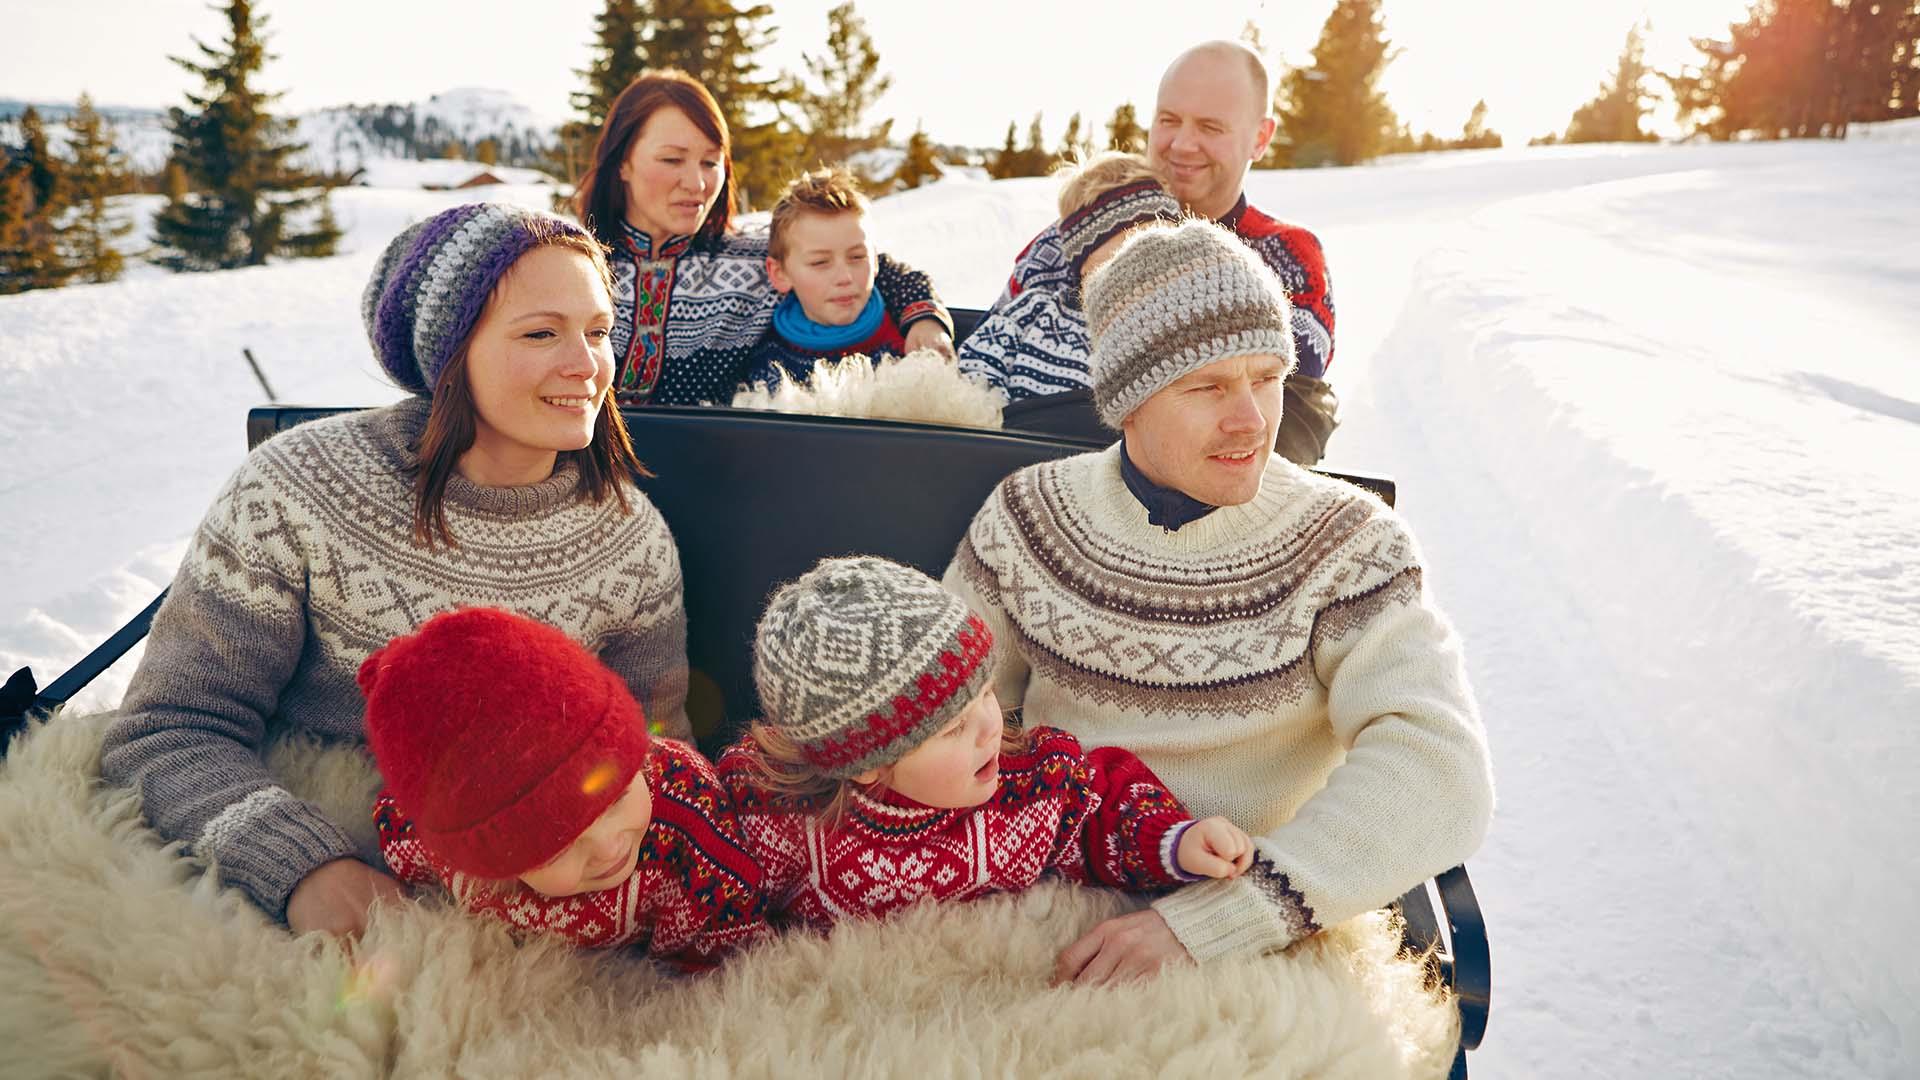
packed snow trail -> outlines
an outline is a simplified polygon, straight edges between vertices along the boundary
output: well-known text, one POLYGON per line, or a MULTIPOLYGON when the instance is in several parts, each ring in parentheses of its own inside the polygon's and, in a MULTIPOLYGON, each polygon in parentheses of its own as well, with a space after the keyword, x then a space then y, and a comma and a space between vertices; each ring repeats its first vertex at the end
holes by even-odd
MULTIPOLYGON (((1868 241, 1895 169, 1856 177, 1857 220, 1782 216, 1779 191, 1834 180, 1814 164, 1731 178, 1672 176, 1614 182, 1492 205, 1458 228, 1425 230, 1397 315, 1388 310, 1408 237, 1386 229, 1330 230, 1329 249, 1345 252, 1343 319, 1383 317, 1394 328, 1380 349, 1335 375, 1351 410, 1335 442, 1343 462, 1380 462, 1397 476, 1439 595, 1461 628, 1492 741, 1500 803, 1489 844, 1471 863, 1493 942, 1494 1018, 1477 1067, 1494 1076, 1911 1076, 1920 980, 1885 948, 1908 934, 1920 881, 1909 838, 1920 813, 1916 655, 1915 481, 1920 428, 1891 401, 1911 377, 1902 362, 1920 322, 1873 286, 1920 264, 1868 241), (1798 253, 1815 227, 1858 261, 1703 253, 1672 226, 1693 214, 1679 194, 1710 192, 1720 211, 1798 253), (1861 388, 1859 405, 1836 404, 1812 376, 1861 388)), ((1709 245, 1724 250, 1754 241, 1723 224, 1709 245)))

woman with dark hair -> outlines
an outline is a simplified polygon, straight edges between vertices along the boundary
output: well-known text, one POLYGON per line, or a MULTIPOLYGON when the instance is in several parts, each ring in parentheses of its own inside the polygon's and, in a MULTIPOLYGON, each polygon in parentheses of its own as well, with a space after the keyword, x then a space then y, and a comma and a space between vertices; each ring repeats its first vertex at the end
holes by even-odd
MULTIPOLYGON (((697 80, 677 70, 645 73, 627 87, 613 105, 575 195, 575 212, 590 231, 611 248, 616 316, 612 341, 618 365, 616 391, 620 404, 727 402, 747 372, 753 349, 769 329, 779 297, 767 277, 767 234, 734 231, 735 191, 728 126, 714 98, 697 80)), ((882 255, 875 286, 911 349, 930 347, 952 354, 952 321, 925 276, 882 255)))
POLYGON ((617 408, 607 407, 614 371, 609 270, 599 243, 563 219, 500 205, 475 204, 446 211, 403 232, 382 254, 363 297, 362 315, 380 364, 411 396, 396 405, 303 424, 256 447, 215 500, 155 617, 144 656, 105 742, 100 770, 107 782, 138 787, 153 828, 217 865, 220 877, 294 930, 357 931, 375 899, 400 894, 375 851, 358 849, 347 827, 288 791, 266 763, 264 747, 288 733, 365 748, 364 705, 355 677, 370 654, 444 610, 477 606, 508 608, 555 626, 599 656, 629 687, 656 731, 685 739, 687 663, 680 563, 665 522, 631 479, 640 470, 617 408))

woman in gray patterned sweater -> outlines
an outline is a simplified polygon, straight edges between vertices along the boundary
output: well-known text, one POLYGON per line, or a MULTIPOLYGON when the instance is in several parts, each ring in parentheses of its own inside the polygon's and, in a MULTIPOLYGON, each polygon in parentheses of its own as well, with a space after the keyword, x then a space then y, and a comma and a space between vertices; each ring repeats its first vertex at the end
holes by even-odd
POLYGON ((602 250, 586 232, 557 218, 501 205, 475 204, 448 210, 407 230, 386 247, 363 297, 363 318, 382 367, 413 396, 393 406, 310 423, 262 443, 229 480, 193 538, 103 751, 103 778, 140 789, 149 821, 294 930, 358 931, 372 902, 400 890, 323 810, 290 794, 265 765, 263 746, 289 731, 364 747, 363 704, 353 676, 367 655, 440 611, 477 604, 509 608, 549 623, 582 642, 628 682, 657 732, 685 739, 685 623, 679 560, 667 525, 631 480, 640 468, 609 392, 613 377, 609 272, 602 250))

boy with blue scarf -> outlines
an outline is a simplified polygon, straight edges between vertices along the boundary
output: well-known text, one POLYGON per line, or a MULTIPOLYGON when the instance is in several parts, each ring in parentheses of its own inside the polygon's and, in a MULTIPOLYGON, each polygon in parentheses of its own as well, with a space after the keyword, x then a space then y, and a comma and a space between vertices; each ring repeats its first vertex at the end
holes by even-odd
MULTIPOLYGON (((797 381, 808 380, 817 362, 862 353, 877 363, 883 356, 900 356, 906 351, 900 323, 913 322, 920 313, 910 307, 896 324, 875 286, 880 275, 899 272, 882 261, 869 242, 863 219, 870 204, 851 175, 843 169, 818 169, 794 179, 772 211, 766 271, 773 288, 783 295, 774 313, 771 328, 755 350, 747 383, 776 383, 783 371, 797 381)), ((925 315, 938 316, 930 304, 925 315)))

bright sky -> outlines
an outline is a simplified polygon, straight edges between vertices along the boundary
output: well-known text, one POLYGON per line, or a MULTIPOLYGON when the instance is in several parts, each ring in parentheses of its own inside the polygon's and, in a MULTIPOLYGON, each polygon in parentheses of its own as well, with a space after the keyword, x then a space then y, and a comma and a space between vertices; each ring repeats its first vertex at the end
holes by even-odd
MULTIPOLYGON (((895 83, 878 112, 908 132, 920 120, 937 141, 997 146, 1009 120, 1018 120, 1022 137, 1035 110, 1044 112, 1048 141, 1056 143, 1070 113, 1079 110, 1102 123, 1122 100, 1149 110, 1160 71, 1183 46, 1212 37, 1235 37, 1249 19, 1259 25, 1271 60, 1307 64, 1332 0, 975 0, 963 5, 934 5, 915 0, 856 0, 895 83)), ((1417 130, 1456 134, 1478 97, 1489 101, 1489 124, 1512 142, 1560 129, 1610 71, 1630 26, 1650 18, 1648 62, 1666 70, 1694 57, 1690 36, 1724 36, 1727 23, 1742 17, 1749 0, 1592 0, 1530 4, 1483 0, 1384 0, 1388 39, 1403 50, 1383 79, 1390 103, 1417 130)), ((415 101, 456 86, 499 87, 556 120, 568 113, 600 0, 546 0, 537 19, 527 3, 469 0, 255 0, 270 21, 268 87, 286 90, 285 107, 298 111, 335 104, 415 101)), ((179 104, 191 78, 165 58, 193 52, 190 35, 216 41, 225 20, 203 0, 0 0, 0 25, 9 29, 0 97, 69 101, 85 88, 102 104, 163 105, 179 104)), ((823 49, 829 0, 778 0, 774 17, 780 35, 766 62, 800 71, 802 53, 823 49)), ((1670 109, 1661 108, 1653 122, 1670 126, 1670 109)))

